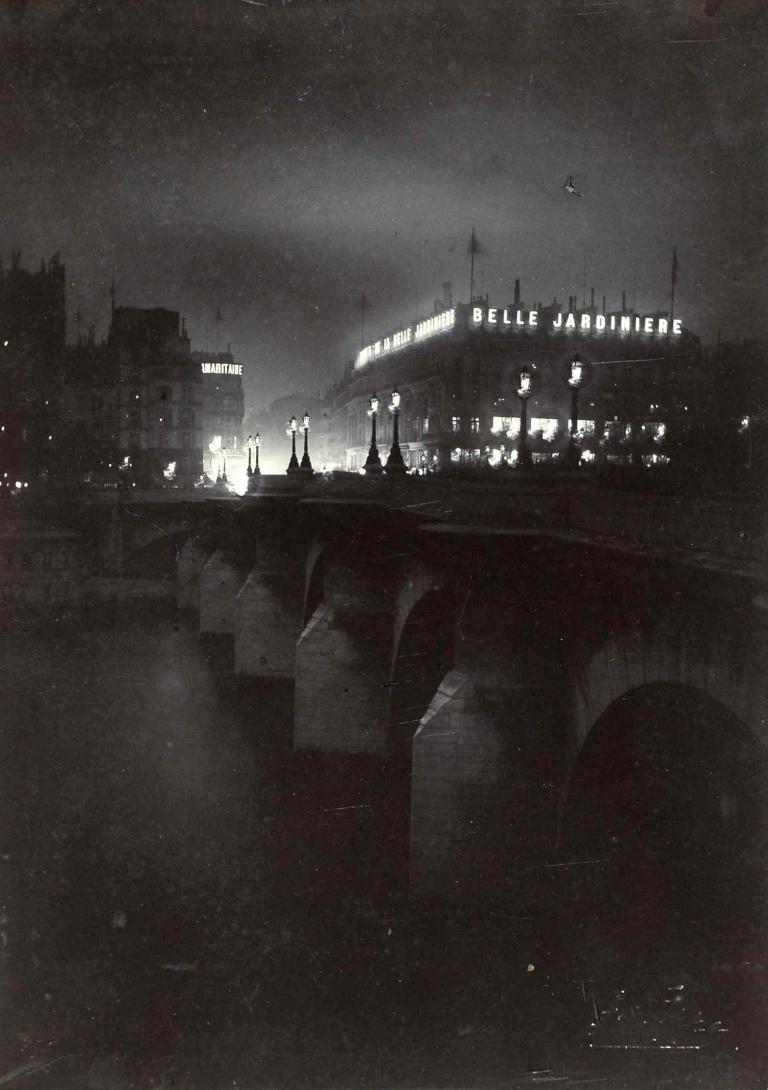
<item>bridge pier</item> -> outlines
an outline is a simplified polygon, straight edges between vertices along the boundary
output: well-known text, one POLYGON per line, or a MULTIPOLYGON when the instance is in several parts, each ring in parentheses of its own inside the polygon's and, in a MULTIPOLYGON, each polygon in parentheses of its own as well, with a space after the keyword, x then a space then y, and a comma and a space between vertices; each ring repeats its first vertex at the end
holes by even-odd
POLYGON ((213 551, 213 547, 209 545, 199 536, 195 535, 189 538, 181 551, 176 565, 177 581, 177 606, 181 609, 193 609, 199 612, 200 606, 200 580, 201 574, 213 551))
POLYGON ((202 569, 199 581, 200 607, 200 619, 199 624, 201 634, 235 634, 235 599, 245 579, 245 569, 241 558, 229 551, 217 549, 209 558, 202 569))
POLYGON ((538 558, 527 555, 529 541, 513 538, 488 550, 470 534, 474 556, 465 555, 463 604, 458 609, 454 669, 445 675, 418 727, 412 744, 410 882, 413 895, 441 899, 503 900, 520 907, 540 896, 545 864, 556 844, 559 786, 565 759, 560 741, 565 716, 564 683, 557 648, 557 608, 538 558))
POLYGON ((301 634, 296 649, 296 671, 294 748, 386 755, 388 751, 389 712, 389 689, 393 619, 391 606, 393 577, 385 565, 370 557, 365 563, 343 555, 326 565, 324 598, 317 606, 301 634))
POLYGON ((294 574, 286 570, 262 570, 255 566, 237 593, 234 605, 235 613, 234 624, 235 646, 234 670, 236 674, 260 677, 293 678, 295 674, 296 644, 300 629, 301 612, 300 589, 294 574))

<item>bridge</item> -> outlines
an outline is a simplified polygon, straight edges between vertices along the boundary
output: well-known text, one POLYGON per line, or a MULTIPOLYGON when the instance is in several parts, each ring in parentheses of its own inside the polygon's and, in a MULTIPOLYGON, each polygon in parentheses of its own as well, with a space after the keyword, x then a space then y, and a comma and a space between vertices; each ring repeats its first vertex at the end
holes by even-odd
POLYGON ((724 866, 711 844, 750 840, 762 812, 768 712, 765 511, 748 501, 611 491, 573 480, 490 484, 486 481, 295 482, 264 477, 260 492, 245 499, 164 494, 109 498, 102 521, 102 552, 123 575, 160 569, 175 578, 178 605, 197 612, 201 634, 231 637, 235 674, 294 682, 294 749, 378 757, 396 771, 392 823, 407 844, 408 884, 413 895, 443 898, 526 898, 534 869, 607 851, 640 824, 665 821, 670 807, 689 809, 689 827, 700 829, 688 860, 724 866), (652 780, 658 763, 667 768, 667 782, 641 782, 631 769, 643 764, 652 780))
POLYGON ((729 911, 723 899, 740 889, 745 913, 758 897, 768 762, 768 582, 765 511, 751 500, 611 490, 579 479, 519 480, 294 481, 264 477, 258 493, 244 498, 156 495, 105 498, 99 513, 104 570, 153 574, 174 583, 179 607, 196 611, 201 634, 229 637, 232 669, 238 676, 294 683, 293 749, 377 760, 388 770, 390 837, 400 848, 411 897, 457 901, 496 900, 523 906, 555 889, 584 900, 584 874, 593 892, 640 882, 644 896, 662 880, 690 899, 706 901, 713 915, 729 911))

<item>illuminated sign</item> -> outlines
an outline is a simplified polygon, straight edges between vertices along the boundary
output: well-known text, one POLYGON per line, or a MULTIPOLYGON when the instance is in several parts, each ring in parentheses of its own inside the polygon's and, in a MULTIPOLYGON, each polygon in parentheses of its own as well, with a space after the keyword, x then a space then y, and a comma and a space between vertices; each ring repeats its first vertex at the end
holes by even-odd
POLYGON ((203 374, 230 375, 242 376, 243 372, 243 364, 215 361, 206 361, 201 363, 201 369, 203 374))
MULTIPOLYGON (((662 317, 642 317, 628 314, 594 315, 590 313, 559 312, 550 319, 549 330, 553 332, 614 333, 621 335, 639 334, 664 336, 671 335, 678 336, 682 334, 682 320, 662 317)), ((472 306, 470 328, 476 328, 482 325, 488 328, 509 329, 542 329, 539 312, 535 310, 526 311, 503 308, 472 306)))
POLYGON ((425 339, 454 328, 455 322, 455 309, 450 309, 411 325, 395 333, 382 338, 364 347, 358 354, 355 364, 355 368, 359 368, 371 361, 425 339))

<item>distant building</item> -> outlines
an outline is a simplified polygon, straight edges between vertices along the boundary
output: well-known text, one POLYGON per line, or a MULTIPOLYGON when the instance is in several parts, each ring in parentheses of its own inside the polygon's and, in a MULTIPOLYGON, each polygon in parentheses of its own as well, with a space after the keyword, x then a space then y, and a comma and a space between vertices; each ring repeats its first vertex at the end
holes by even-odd
POLYGON ((200 374, 202 386, 202 425, 203 463, 206 476, 214 481, 229 461, 231 467, 238 466, 248 457, 242 432, 244 411, 243 378, 243 364, 236 361, 231 352, 209 353, 196 351, 191 354, 200 374))
POLYGON ((65 361, 66 329, 66 273, 57 253, 34 273, 22 268, 20 251, 13 251, 10 269, 0 268, 0 481, 5 482, 18 479, 27 484, 47 479, 58 460, 56 451, 60 388, 65 361))
POLYGON ((708 414, 713 390, 698 338, 666 314, 639 315, 624 305, 616 312, 594 305, 578 307, 574 296, 565 308, 555 300, 549 305, 522 303, 518 280, 513 300, 506 306, 492 307, 487 297, 453 307, 449 298, 435 304, 434 313, 364 347, 331 394, 333 429, 344 449, 344 469, 357 470, 364 466, 370 441, 369 395, 379 395, 378 438, 383 462, 391 441, 392 420, 387 408, 390 392, 396 387, 401 395, 400 442, 406 465, 414 470, 455 465, 515 464, 518 454, 521 404, 517 392, 523 367, 531 372, 531 389, 527 405, 528 445, 534 464, 564 464, 570 433, 572 390, 568 382, 572 360, 579 358, 583 378, 578 393, 578 444, 582 463, 649 466, 669 463, 676 443, 692 422, 708 414))
POLYGON ((117 370, 120 394, 120 412, 119 445, 122 465, 138 483, 152 486, 175 485, 189 488, 201 477, 203 470, 203 383, 198 362, 192 358, 190 342, 178 312, 159 308, 147 309, 119 306, 114 308, 107 343, 108 354, 117 370))

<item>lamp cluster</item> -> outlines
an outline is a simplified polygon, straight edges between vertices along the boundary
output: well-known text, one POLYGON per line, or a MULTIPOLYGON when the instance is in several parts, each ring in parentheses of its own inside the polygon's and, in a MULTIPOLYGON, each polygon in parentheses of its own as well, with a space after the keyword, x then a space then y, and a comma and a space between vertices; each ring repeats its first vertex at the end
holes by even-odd
MULTIPOLYGON (((567 461, 570 468, 577 468, 580 460, 580 453, 578 441, 578 393, 584 381, 584 363, 577 354, 571 359, 567 381, 571 391, 571 407, 567 461)), ((517 464, 522 468, 530 468, 532 461, 528 441, 527 401, 532 393, 532 372, 525 366, 519 373, 519 384, 516 392, 520 402, 520 426, 518 442, 518 457, 517 464)))
POLYGON ((377 444, 377 417, 380 405, 379 399, 374 392, 369 399, 369 407, 367 411, 371 421, 371 442, 364 468, 366 475, 376 476, 384 472, 390 476, 404 475, 407 471, 399 443, 399 418, 401 395, 395 388, 392 392, 388 407, 393 419, 392 443, 385 467, 382 466, 377 444))
POLYGON ((287 469, 287 474, 300 473, 307 475, 312 475, 314 471, 310 459, 308 447, 308 436, 310 428, 310 415, 305 412, 300 425, 293 415, 287 422, 286 433, 292 443, 291 457, 287 469), (297 458, 296 451, 296 435, 300 427, 303 432, 304 438, 303 455, 300 463, 297 458))

